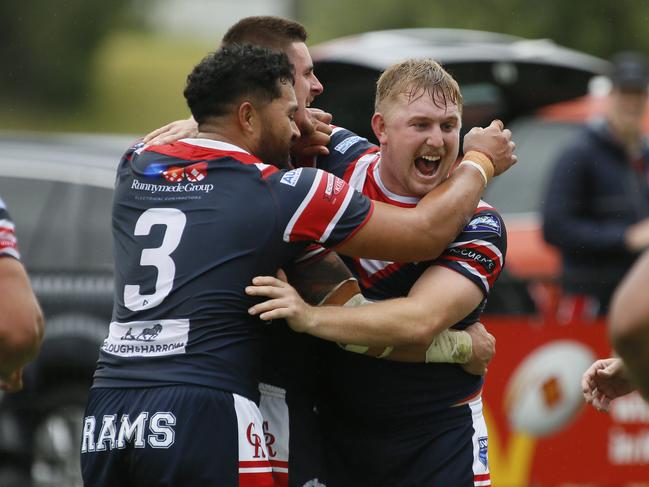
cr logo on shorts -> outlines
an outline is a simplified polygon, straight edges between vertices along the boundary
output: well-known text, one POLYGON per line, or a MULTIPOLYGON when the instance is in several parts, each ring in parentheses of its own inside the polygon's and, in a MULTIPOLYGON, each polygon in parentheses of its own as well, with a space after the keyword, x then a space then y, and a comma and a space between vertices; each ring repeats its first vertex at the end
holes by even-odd
POLYGON ((248 426, 246 432, 247 441, 254 447, 254 453, 253 458, 266 458, 266 456, 262 446, 262 440, 260 436, 255 432, 255 426, 252 421, 248 426))

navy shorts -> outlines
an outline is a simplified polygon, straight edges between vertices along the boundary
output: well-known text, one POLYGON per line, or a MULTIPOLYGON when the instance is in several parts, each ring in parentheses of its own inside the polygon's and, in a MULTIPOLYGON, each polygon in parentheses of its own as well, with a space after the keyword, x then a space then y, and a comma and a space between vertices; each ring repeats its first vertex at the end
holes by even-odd
POLYGON ((327 487, 427 487, 431 486, 476 487, 491 486, 487 454, 487 433, 482 410, 482 401, 478 398, 465 405, 454 407, 417 422, 411 421, 397 428, 392 424, 378 424, 371 430, 354 428, 339 422, 334 418, 327 418, 324 432, 327 467, 327 487))
POLYGON ((232 393, 216 389, 189 385, 145 388, 91 388, 84 419, 81 454, 81 467, 85 487, 185 487, 274 486, 265 443, 261 415, 254 402, 232 393))

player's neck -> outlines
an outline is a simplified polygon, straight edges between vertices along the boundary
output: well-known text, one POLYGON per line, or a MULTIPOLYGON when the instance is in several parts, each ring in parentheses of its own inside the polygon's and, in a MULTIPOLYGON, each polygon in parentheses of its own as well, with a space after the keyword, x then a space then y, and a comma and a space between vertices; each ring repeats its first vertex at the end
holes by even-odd
POLYGON ((242 148, 248 152, 252 153, 250 145, 242 135, 213 124, 200 124, 197 138, 213 140, 230 144, 242 148))

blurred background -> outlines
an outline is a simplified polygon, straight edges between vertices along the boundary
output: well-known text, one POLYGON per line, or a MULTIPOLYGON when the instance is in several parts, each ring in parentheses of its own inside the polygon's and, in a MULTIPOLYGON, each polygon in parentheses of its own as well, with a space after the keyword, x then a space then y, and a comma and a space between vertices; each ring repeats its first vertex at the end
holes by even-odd
POLYGON ((479 3, 469 0, 456 0, 452 2, 409 0, 331 0, 324 2, 293 0, 70 0, 61 1, 32 0, 25 2, 3 2, 0 6, 0 129, 129 133, 142 134, 163 123, 186 115, 182 92, 186 75, 208 50, 214 49, 227 27, 240 18, 251 14, 277 14, 298 20, 308 27, 311 44, 341 36, 372 30, 414 27, 468 28, 516 35, 528 38, 548 38, 564 46, 605 58, 618 50, 631 48, 649 51, 649 3, 641 0, 587 0, 530 2, 523 0, 486 0, 479 3))
MULTIPOLYGON (((542 240, 539 214, 543 204, 543 186, 557 155, 590 117, 603 114, 610 57, 619 51, 633 50, 649 54, 649 3, 645 0, 482 0, 427 1, 417 0, 119 0, 0 1, 0 193, 14 219, 21 253, 47 320, 46 339, 38 359, 27 369, 23 393, 0 395, 0 487, 72 487, 80 485, 78 459, 81 418, 100 343, 106 335, 112 304, 112 267, 110 215, 114 169, 121 153, 132 140, 166 123, 189 115, 182 94, 187 73, 209 51, 214 50, 226 29, 243 16, 277 14, 305 24, 318 74, 326 90, 313 104, 334 112, 338 123, 369 137, 367 122, 372 111, 373 84, 381 69, 405 56, 426 55, 441 60, 461 84, 465 102, 464 125, 485 124, 498 115, 513 131, 520 163, 491 185, 485 199, 504 213, 509 235, 507 266, 490 298, 483 320, 498 341, 498 354, 490 366, 484 398, 489 432, 489 463, 495 487, 599 486, 649 486, 649 408, 636 393, 615 401, 609 416, 584 407, 578 380, 595 358, 611 356, 604 318, 561 317, 559 280, 560 260, 556 251, 542 240)), ((648 117, 643 132, 649 133, 648 117)))

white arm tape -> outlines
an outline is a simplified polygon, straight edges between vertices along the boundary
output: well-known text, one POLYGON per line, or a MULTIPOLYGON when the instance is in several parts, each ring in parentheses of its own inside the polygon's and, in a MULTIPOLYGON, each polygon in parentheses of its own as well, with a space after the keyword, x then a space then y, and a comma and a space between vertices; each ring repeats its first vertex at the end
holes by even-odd
POLYGON ((455 363, 464 364, 472 357, 472 342, 471 337, 468 332, 459 330, 446 330, 437 335, 433 340, 426 352, 426 363, 455 363))
MULTIPOLYGON (((369 304, 373 301, 367 300, 360 292, 351 297, 343 306, 350 307, 355 307, 369 304)), ((345 350, 354 353, 365 354, 369 351, 370 347, 362 345, 346 344, 338 343, 339 346, 345 350)), ((386 358, 393 352, 394 347, 387 345, 380 355, 376 356, 376 358, 386 358)))
POLYGON ((483 178, 485 188, 488 184, 488 179, 485 171, 482 166, 478 163, 471 160, 466 159, 461 161, 458 167, 464 165, 468 165, 478 170, 483 178))

